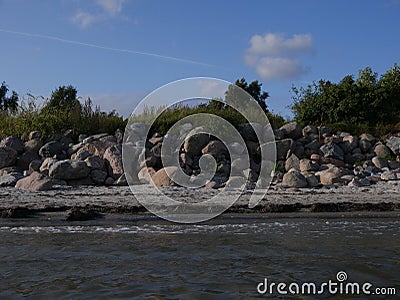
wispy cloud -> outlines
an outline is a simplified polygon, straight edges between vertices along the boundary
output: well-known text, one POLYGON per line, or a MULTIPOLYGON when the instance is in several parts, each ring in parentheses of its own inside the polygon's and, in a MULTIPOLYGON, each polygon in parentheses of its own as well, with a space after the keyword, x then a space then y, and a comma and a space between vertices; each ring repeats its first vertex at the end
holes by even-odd
POLYGON ((276 33, 268 33, 263 36, 259 35, 252 36, 250 40, 250 46, 245 53, 245 63, 249 66, 253 67, 257 73, 261 78, 266 80, 275 78, 284 79, 292 79, 297 78, 308 70, 301 65, 300 55, 306 53, 311 53, 313 50, 313 40, 311 34, 296 34, 289 38, 282 34, 276 33))
POLYGON ((72 40, 62 38, 54 36, 47 35, 41 34, 36 34, 23 32, 4 29, 0 28, 0 32, 23 36, 50 40, 65 43, 94 48, 99 49, 111 51, 131 54, 148 56, 157 58, 162 59, 184 63, 199 65, 206 66, 213 66, 213 65, 193 60, 163 55, 149 52, 138 51, 134 50, 126 49, 111 47, 104 46, 88 43, 72 40))
POLYGON ((97 8, 92 12, 85 11, 81 10, 78 10, 71 19, 72 22, 83 28, 85 28, 92 24, 107 20, 113 18, 117 17, 122 11, 125 0, 94 0, 94 8, 97 8))

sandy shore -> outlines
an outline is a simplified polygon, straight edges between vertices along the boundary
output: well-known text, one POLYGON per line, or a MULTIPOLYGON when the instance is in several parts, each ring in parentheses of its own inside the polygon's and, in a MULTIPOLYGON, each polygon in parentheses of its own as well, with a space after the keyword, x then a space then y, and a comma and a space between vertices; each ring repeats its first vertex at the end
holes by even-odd
MULTIPOLYGON (((248 208, 248 201, 252 191, 245 191, 237 202, 225 212, 230 213, 295 213, 340 212, 379 212, 383 211, 390 212, 400 212, 400 181, 390 181, 388 182, 379 182, 373 186, 359 188, 343 186, 337 187, 313 189, 292 189, 286 190, 270 189, 259 205, 252 209, 248 208)), ((121 214, 148 214, 147 210, 141 206, 128 187, 60 187, 59 189, 43 192, 34 192, 21 190, 13 188, 0 188, 0 212, 3 217, 23 217, 31 214, 57 212, 66 212, 74 208, 93 211, 104 214, 116 213, 121 214)), ((218 190, 206 189, 189 189, 176 187, 163 190, 168 194, 172 194, 181 201, 188 202, 198 199, 208 199, 219 192, 218 190)), ((134 187, 137 194, 143 194, 157 201, 158 197, 145 185, 139 185, 134 187)))

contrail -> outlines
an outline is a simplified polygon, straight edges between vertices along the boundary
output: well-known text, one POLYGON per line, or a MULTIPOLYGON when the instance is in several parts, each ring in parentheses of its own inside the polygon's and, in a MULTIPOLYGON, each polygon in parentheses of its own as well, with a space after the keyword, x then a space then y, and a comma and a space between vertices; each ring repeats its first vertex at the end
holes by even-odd
POLYGON ((50 40, 77 45, 95 48, 105 50, 134 54, 139 55, 143 55, 153 57, 185 63, 213 67, 214 65, 192 60, 162 55, 154 53, 137 51, 133 50, 116 48, 87 43, 61 38, 54 36, 45 35, 41 34, 37 34, 15 31, 0 28, 0 32, 12 34, 29 37, 45 39, 50 40))

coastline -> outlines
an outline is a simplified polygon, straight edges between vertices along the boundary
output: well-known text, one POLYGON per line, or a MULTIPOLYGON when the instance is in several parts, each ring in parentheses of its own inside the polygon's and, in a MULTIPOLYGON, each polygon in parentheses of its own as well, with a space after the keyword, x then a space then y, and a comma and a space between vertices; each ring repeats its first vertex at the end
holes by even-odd
MULTIPOLYGON (((249 190, 244 191, 240 198, 222 215, 255 215, 284 216, 288 214, 292 217, 314 217, 318 215, 335 216, 345 213, 348 215, 379 216, 381 212, 391 213, 391 216, 400 216, 400 182, 395 180, 390 182, 382 182, 366 187, 333 186, 329 187, 302 189, 282 189, 272 186, 257 206, 253 208, 248 208, 248 200, 253 191, 249 190)), ((71 220, 83 220, 111 218, 123 218, 123 215, 152 216, 150 212, 138 202, 128 186, 97 187, 86 187, 61 187, 55 190, 45 191, 28 191, 9 187, 0 189, 0 214, 2 218, 46 218, 50 216, 58 216, 54 219, 66 220, 71 211, 91 213, 71 220)), ((183 202, 193 201, 193 199, 208 199, 220 191, 212 189, 192 189, 175 187, 173 188, 164 188, 163 192, 172 194, 183 202)), ((150 193, 149 186, 145 185, 134 186, 136 193, 143 193, 157 201, 157 195, 150 193)))

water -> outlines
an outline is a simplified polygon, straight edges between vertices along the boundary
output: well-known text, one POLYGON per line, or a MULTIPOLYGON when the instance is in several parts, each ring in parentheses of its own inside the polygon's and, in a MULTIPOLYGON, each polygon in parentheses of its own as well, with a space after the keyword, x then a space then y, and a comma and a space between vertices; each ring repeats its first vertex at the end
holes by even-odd
MULTIPOLYGON (((375 218, 354 217, 336 218, 329 217, 305 218, 254 215, 250 216, 230 216, 226 215, 206 224, 194 225, 182 225, 164 222, 150 217, 126 217, 122 219, 73 223, 36 220, 2 220, 0 224, 0 299, 109 299, 260 299, 256 286, 266 277, 273 282, 325 282, 336 279, 338 271, 345 271, 352 282, 371 282, 374 286, 397 287, 397 298, 400 293, 400 221, 398 217, 375 218)), ((325 292, 321 297, 328 299, 338 298, 325 292)), ((353 299, 366 299, 365 295, 347 297, 353 299)), ((396 299, 396 296, 386 296, 381 299, 396 299)), ((308 298, 303 296, 293 296, 292 299, 308 298)), ((280 298, 279 294, 273 294, 270 298, 280 298)))

